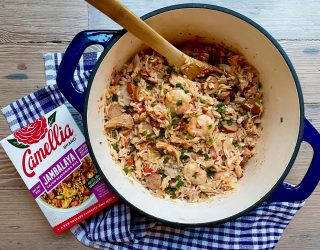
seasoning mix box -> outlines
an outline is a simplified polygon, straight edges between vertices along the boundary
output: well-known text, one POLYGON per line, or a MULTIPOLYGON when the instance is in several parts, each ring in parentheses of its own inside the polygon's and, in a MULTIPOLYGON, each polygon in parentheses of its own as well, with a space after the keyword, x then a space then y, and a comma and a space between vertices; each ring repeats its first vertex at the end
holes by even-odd
POLYGON ((1 141, 3 147, 42 211, 47 218, 55 233, 59 234, 118 200, 110 191, 105 184, 95 168, 89 155, 84 136, 71 115, 66 106, 63 105, 24 127, 1 141))

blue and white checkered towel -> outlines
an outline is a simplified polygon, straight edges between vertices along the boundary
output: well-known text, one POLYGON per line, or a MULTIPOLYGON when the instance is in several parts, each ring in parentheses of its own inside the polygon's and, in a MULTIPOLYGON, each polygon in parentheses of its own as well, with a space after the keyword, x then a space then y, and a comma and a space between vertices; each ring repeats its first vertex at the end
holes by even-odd
MULTIPOLYGON (((179 249, 270 249, 274 248, 284 230, 297 211, 303 206, 305 202, 282 202, 264 203, 252 212, 233 221, 218 226, 202 227, 171 227, 148 218, 131 209, 121 201, 109 207, 72 228, 72 232, 79 241, 86 245, 100 249, 179 249)), ((46 81, 48 86, 16 101, 3 108, 2 111, 7 120, 12 131, 16 130, 62 104, 67 102, 55 84, 56 75, 60 61, 63 55, 59 53, 46 53, 45 58, 46 81)), ((91 69, 93 68, 99 53, 92 52, 84 54, 77 69, 74 83, 80 90, 84 90, 91 69)), ((73 111, 74 116, 79 120, 80 115, 73 111)))

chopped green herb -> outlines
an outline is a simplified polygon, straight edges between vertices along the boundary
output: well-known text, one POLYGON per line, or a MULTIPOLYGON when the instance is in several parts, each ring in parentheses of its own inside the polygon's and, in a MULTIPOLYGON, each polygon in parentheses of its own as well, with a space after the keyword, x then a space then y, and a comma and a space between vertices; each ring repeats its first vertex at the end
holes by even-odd
POLYGON ((209 127, 207 128, 212 129, 213 125, 211 124, 207 126, 209 127))
POLYGON ((183 181, 179 181, 176 185, 176 189, 178 189, 184 185, 184 182, 183 181))
POLYGON ((197 178, 197 173, 196 173, 192 175, 193 178, 197 178))
POLYGON ((113 102, 119 101, 118 100, 118 96, 117 95, 113 95, 111 99, 112 101, 113 102))
POLYGON ((215 95, 213 94, 209 94, 210 97, 215 98, 215 95))
POLYGON ((208 137, 204 139, 206 140, 205 141, 211 145, 213 144, 213 138, 212 137, 208 137))
POLYGON ((177 88, 183 89, 183 88, 181 83, 177 83, 176 85, 176 89, 177 88))
POLYGON ((164 169, 160 169, 158 172, 162 177, 163 178, 166 176, 165 171, 164 169))
POLYGON ((219 103, 216 107, 217 109, 215 110, 221 114, 221 115, 225 115, 225 110, 221 107, 223 107, 223 103, 219 103))
POLYGON ((204 157, 206 161, 210 159, 208 154, 206 153, 205 152, 204 157))
POLYGON ((146 87, 147 90, 152 90, 153 88, 154 87, 150 84, 147 84, 146 87))
POLYGON ((127 176, 128 172, 129 174, 129 169, 125 167, 124 166, 123 170, 127 176))
POLYGON ((238 77, 236 75, 235 78, 234 78, 231 80, 235 83, 238 83, 239 81, 238 77))
POLYGON ((172 120, 172 125, 177 125, 179 123, 179 119, 175 119, 177 118, 173 119, 172 120))
POLYGON ((140 82, 140 79, 138 78, 134 78, 133 80, 133 84, 134 83, 136 84, 140 82))
POLYGON ((235 100, 235 96, 233 95, 230 96, 230 101, 234 101, 235 100))
POLYGON ((236 142, 232 143, 234 147, 238 147, 240 145, 236 142))
POLYGON ((182 160, 184 160, 188 158, 188 155, 185 154, 189 152, 188 151, 187 149, 183 149, 179 152, 181 153, 180 158, 182 160))
POLYGON ((179 179, 181 179, 181 177, 182 176, 178 175, 174 178, 178 180, 179 179))
POLYGON ((160 129, 159 136, 160 138, 164 138, 165 136, 165 130, 164 129, 160 129))
POLYGON ((154 134, 149 134, 146 136, 147 140, 152 141, 156 139, 156 135, 154 134))
POLYGON ((218 122, 218 128, 220 129, 222 127, 223 123, 221 120, 218 122))
POLYGON ((257 82, 257 86, 260 90, 262 87, 262 83, 260 81, 258 84, 257 82))
POLYGON ((132 112, 132 108, 128 105, 125 105, 124 108, 126 113, 128 113, 132 112))
POLYGON ((260 99, 255 99, 255 102, 259 104, 262 104, 262 100, 260 99))
POLYGON ((211 177, 214 173, 215 172, 213 168, 211 167, 209 168, 207 168, 206 171, 208 177, 211 177))
POLYGON ((179 106, 181 106, 183 104, 182 100, 178 100, 176 104, 179 106))
POLYGON ((162 149, 160 152, 160 155, 161 157, 165 155, 165 153, 162 149))
POLYGON ((248 111, 246 110, 244 110, 243 114, 246 115, 248 114, 248 111))
POLYGON ((200 99, 200 103, 205 104, 207 104, 207 101, 203 99, 200 99))
POLYGON ((242 101, 242 104, 244 104, 248 101, 246 99, 242 101))
POLYGON ((218 103, 216 107, 218 108, 218 109, 223 107, 224 104, 222 103, 218 103))
POLYGON ((144 132, 143 130, 143 135, 146 136, 148 135, 148 131, 146 129, 144 132))
POLYGON ((169 67, 168 66, 167 71, 168 74, 172 74, 174 72, 174 68, 173 67, 169 67))
POLYGON ((117 137, 117 133, 116 130, 112 130, 112 132, 111 133, 113 138, 115 139, 117 137))
POLYGON ((192 135, 188 134, 187 133, 186 139, 190 140, 194 138, 192 135))
POLYGON ((170 115, 173 120, 175 117, 177 117, 177 114, 175 113, 171 113, 170 115))
POLYGON ((231 126, 233 122, 231 121, 233 120, 229 119, 227 120, 226 121, 227 125, 231 126))
POLYGON ((197 153, 201 155, 203 155, 203 151, 201 150, 200 149, 197 153))
POLYGON ((167 157, 164 158, 163 162, 164 164, 168 163, 169 159, 168 155, 167 157))
POLYGON ((280 122, 283 123, 283 117, 280 117, 280 122))
POLYGON ((119 146, 116 142, 115 144, 112 144, 113 149, 117 152, 119 152, 119 146))
POLYGON ((172 199, 176 199, 178 197, 175 195, 171 195, 170 198, 172 199))
POLYGON ((164 173, 165 175, 165 170, 164 169, 160 169, 158 172, 158 173, 163 175, 164 173))
POLYGON ((168 188, 168 192, 172 194, 174 194, 177 189, 174 187, 169 186, 168 188))

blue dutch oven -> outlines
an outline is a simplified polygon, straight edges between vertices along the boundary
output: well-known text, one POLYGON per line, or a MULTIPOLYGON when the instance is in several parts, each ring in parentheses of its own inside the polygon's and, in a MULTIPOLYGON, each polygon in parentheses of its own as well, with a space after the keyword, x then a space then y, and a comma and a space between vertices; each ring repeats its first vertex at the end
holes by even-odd
POLYGON ((95 31, 83 31, 76 36, 68 47, 60 66, 57 78, 57 82, 61 91, 67 99, 83 116, 85 134, 90 153, 97 168, 112 191, 132 206, 148 215, 163 221, 187 225, 201 225, 211 223, 220 223, 233 219, 246 213, 265 201, 294 201, 306 199, 313 191, 319 182, 320 176, 319 166, 320 160, 320 135, 304 116, 304 106, 302 92, 297 75, 287 55, 273 37, 260 26, 248 18, 231 10, 217 6, 201 4, 184 4, 171 6, 154 11, 142 17, 150 25, 168 40, 173 43, 186 41, 195 36, 205 37, 205 42, 222 42, 240 50, 249 61, 253 65, 258 69, 263 86, 265 111, 262 119, 263 133, 257 144, 255 156, 249 161, 243 177, 238 183, 236 190, 216 198, 209 202, 191 203, 176 200, 162 199, 153 196, 137 182, 130 180, 112 160, 108 148, 107 141, 103 133, 104 117, 103 109, 99 108, 99 101, 110 82, 113 69, 120 70, 123 64, 127 63, 144 45, 132 35, 124 30, 114 31, 107 30, 95 31), (91 74, 86 91, 81 93, 73 84, 73 76, 79 60, 85 49, 92 44, 98 44, 103 46, 104 50, 91 74), (314 151, 313 159, 307 172, 300 184, 294 187, 285 186, 283 182, 292 167, 302 141, 308 142, 312 147, 314 151))

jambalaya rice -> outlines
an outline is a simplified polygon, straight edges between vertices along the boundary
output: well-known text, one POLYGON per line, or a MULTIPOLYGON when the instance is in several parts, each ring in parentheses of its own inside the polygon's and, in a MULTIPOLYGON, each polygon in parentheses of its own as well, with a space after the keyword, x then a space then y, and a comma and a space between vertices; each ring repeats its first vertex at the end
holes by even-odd
POLYGON ((261 130, 260 119, 263 112, 261 83, 257 72, 240 53, 234 52, 219 44, 202 44, 188 43, 183 45, 181 49, 187 54, 195 58, 206 62, 219 68, 224 74, 217 74, 206 70, 194 80, 189 80, 176 69, 168 65, 165 58, 150 49, 141 51, 119 72, 115 72, 110 85, 105 94, 105 131, 113 160, 122 167, 125 173, 141 183, 155 195, 162 198, 166 197, 183 199, 192 202, 205 200, 225 191, 234 189, 238 180, 243 176, 243 172, 247 162, 255 153, 254 148, 260 135, 261 130))

